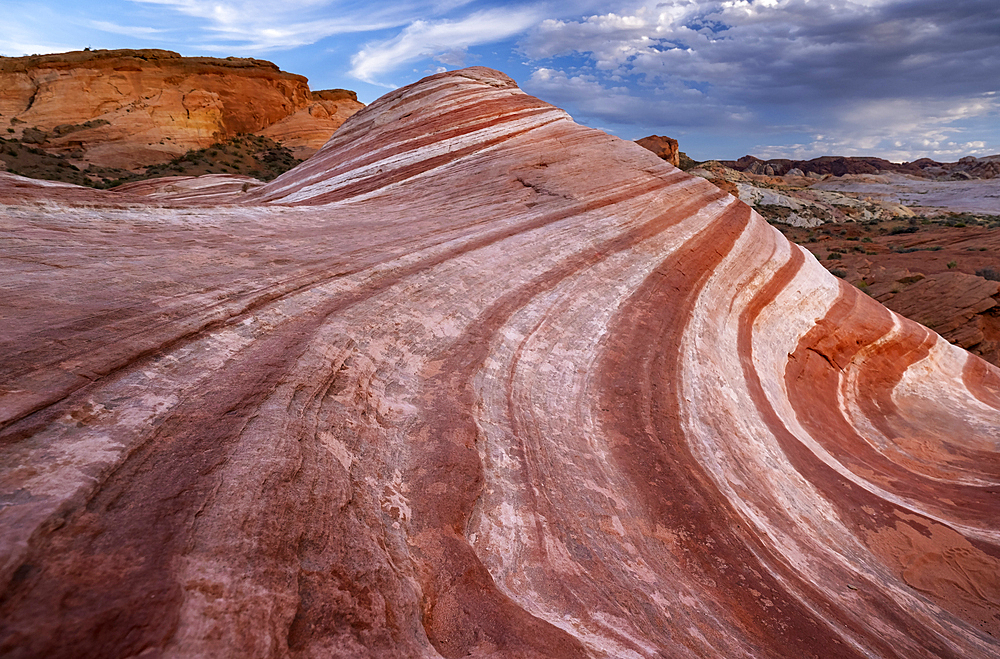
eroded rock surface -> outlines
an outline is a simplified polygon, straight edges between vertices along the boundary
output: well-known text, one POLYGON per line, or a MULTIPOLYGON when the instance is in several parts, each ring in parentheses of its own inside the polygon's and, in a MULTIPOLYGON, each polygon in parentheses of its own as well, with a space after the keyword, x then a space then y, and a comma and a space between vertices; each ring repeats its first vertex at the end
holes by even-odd
POLYGON ((662 159, 675 166, 680 166, 680 157, 679 146, 677 140, 664 136, 651 135, 635 141, 637 144, 650 151, 662 159))
POLYGON ((0 655, 16 657, 142 656, 379 657, 991 657, 1000 651, 1000 548, 998 544, 1000 371, 836 279, 742 203, 637 146, 574 124, 565 113, 525 94, 499 72, 476 68, 434 76, 390 94, 351 118, 317 156, 264 187, 220 177, 139 183, 119 192, 99 192, 0 174, 3 274, 0 422, 0 655))
POLYGON ((52 152, 70 155, 75 162, 127 168, 161 162, 241 133, 257 133, 279 140, 287 140, 299 157, 307 157, 319 149, 345 119, 363 106, 352 93, 341 90, 311 92, 305 77, 281 71, 269 61, 241 58, 184 57, 166 50, 102 50, 0 59, 0 125, 12 130, 2 136, 18 138, 52 152))

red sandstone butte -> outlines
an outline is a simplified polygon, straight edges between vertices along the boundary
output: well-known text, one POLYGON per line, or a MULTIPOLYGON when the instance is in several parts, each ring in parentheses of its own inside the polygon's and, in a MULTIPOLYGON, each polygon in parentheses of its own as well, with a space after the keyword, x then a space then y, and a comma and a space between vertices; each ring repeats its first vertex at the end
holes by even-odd
POLYGON ((564 112, 523 93, 501 72, 475 68, 437 75, 389 94, 349 119, 317 156, 265 186, 223 176, 143 182, 113 193, 0 175, 3 283, 0 412, 0 654, 6 657, 996 657, 1000 652, 1000 370, 883 307, 832 275, 743 204, 702 179, 686 175, 637 145, 574 124, 564 112))
POLYGON ((256 133, 282 142, 299 158, 313 155, 348 117, 362 107, 353 92, 342 90, 310 91, 305 77, 282 71, 269 61, 245 58, 182 57, 173 51, 147 49, 82 51, 16 58, 0 58, 0 127, 8 127, 11 135, 52 152, 66 154, 77 162, 116 167, 134 167, 161 162, 242 133, 256 133))

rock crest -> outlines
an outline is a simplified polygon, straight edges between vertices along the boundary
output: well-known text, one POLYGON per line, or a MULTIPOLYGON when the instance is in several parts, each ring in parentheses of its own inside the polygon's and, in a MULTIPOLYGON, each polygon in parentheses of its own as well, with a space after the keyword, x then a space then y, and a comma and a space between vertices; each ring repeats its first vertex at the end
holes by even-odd
POLYGON ((351 117, 315 157, 264 186, 224 176, 141 182, 111 193, 0 174, 0 265, 7 292, 0 355, 0 654, 7 656, 424 657, 997 656, 1000 555, 997 503, 1000 372, 836 279, 740 201, 631 144, 573 123, 564 112, 525 94, 500 72, 477 68, 434 76, 389 94, 351 117))

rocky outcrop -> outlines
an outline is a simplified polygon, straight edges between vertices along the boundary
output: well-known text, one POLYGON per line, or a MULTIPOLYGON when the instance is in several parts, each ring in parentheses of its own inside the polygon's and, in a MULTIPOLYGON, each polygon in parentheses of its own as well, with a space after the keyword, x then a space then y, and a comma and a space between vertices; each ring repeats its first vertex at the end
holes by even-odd
POLYGON ((1000 371, 839 281, 741 202, 628 142, 577 125, 563 112, 525 94, 499 72, 477 68, 433 76, 387 95, 350 119, 315 157, 263 187, 179 178, 170 191, 149 180, 113 193, 0 175, 5 289, 0 492, 0 652, 6 656, 433 657, 996 657, 1000 554, 997 515, 1000 371))
POLYGON ((649 150, 662 159, 668 162, 676 167, 680 167, 680 157, 679 146, 677 140, 663 136, 651 135, 635 141, 637 144, 649 150))
POLYGON ((954 163, 941 163, 928 158, 924 158, 911 162, 896 163, 875 157, 859 157, 825 156, 808 160, 775 159, 763 160, 751 155, 747 155, 735 161, 720 161, 726 166, 736 170, 758 175, 775 176, 793 175, 794 170, 800 172, 794 175, 835 176, 874 174, 889 172, 926 178, 960 180, 997 178, 1000 174, 1000 155, 978 158, 971 156, 965 157, 954 163))
POLYGON ((365 105, 357 101, 356 93, 343 90, 324 90, 311 93, 312 101, 305 107, 259 131, 260 135, 271 138, 291 150, 294 156, 304 160, 316 153, 345 121, 365 105))
POLYGON ((345 118, 363 106, 349 92, 312 94, 304 77, 280 71, 274 64, 260 60, 237 58, 185 58, 173 52, 161 50, 99 50, 17 58, 0 58, 0 123, 15 131, 7 134, 52 152, 68 154, 78 163, 127 168, 161 162, 242 133, 269 133, 288 139, 299 153, 315 152, 345 118))
POLYGON ((999 346, 994 326, 1000 288, 1000 283, 960 272, 946 272, 923 277, 907 286, 899 286, 898 280, 905 277, 897 278, 897 284, 890 289, 886 304, 896 312, 914 319, 931 328, 953 343, 967 349, 978 348, 981 355, 992 361, 997 360, 999 346))

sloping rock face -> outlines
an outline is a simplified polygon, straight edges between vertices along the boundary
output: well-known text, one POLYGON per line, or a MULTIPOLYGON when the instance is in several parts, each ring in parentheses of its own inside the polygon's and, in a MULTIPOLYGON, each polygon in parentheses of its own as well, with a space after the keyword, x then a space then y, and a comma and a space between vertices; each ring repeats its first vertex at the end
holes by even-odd
POLYGON ((125 192, 100 192, 0 175, 4 260, 0 546, 0 653, 14 657, 145 656, 378 657, 990 657, 999 652, 1000 371, 840 282, 741 202, 634 145, 574 124, 565 113, 525 94, 499 72, 477 68, 437 75, 384 97, 350 119, 316 157, 265 186, 244 190, 223 178, 137 183, 125 192))
POLYGON ((363 107, 350 92, 312 94, 304 77, 280 71, 276 65, 262 60, 235 58, 185 58, 173 52, 161 50, 98 50, 18 58, 0 58, 0 123, 14 130, 13 136, 54 152, 70 154, 78 161, 113 167, 132 167, 167 161, 192 149, 202 148, 240 133, 261 133, 269 128, 276 139, 289 139, 298 152, 314 153, 349 115, 363 107))
POLYGON ((312 156, 328 141, 331 136, 348 118, 365 106, 357 100, 356 93, 345 90, 322 90, 318 92, 312 92, 312 101, 305 107, 259 131, 258 134, 272 139, 289 148, 295 157, 303 160, 312 156))

